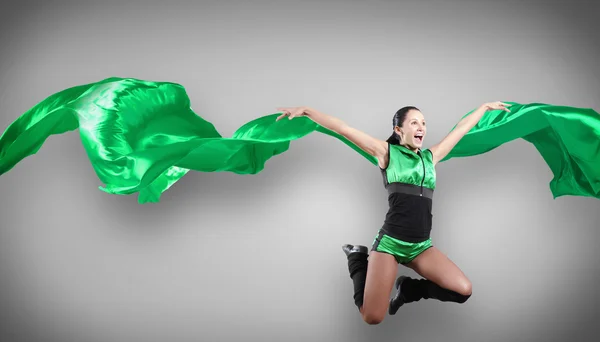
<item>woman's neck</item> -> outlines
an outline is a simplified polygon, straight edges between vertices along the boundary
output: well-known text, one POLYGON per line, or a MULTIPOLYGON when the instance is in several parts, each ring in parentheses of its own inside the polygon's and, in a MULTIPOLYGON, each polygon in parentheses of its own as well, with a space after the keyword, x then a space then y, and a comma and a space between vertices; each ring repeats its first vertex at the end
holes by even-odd
POLYGON ((416 153, 419 151, 419 148, 414 148, 404 144, 401 144, 402 147, 403 145, 403 147, 416 153))

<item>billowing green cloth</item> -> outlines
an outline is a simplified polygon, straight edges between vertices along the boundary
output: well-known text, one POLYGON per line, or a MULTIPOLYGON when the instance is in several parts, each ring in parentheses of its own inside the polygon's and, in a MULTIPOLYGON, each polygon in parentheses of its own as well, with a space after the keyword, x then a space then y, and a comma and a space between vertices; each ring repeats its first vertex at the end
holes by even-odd
POLYGON ((592 109, 561 106, 537 103, 525 104, 505 102, 511 104, 509 112, 498 110, 487 112, 478 123, 461 140, 443 161, 456 157, 466 157, 485 153, 507 142, 520 138, 532 144, 540 154, 551 170, 554 176, 550 183, 550 189, 554 198, 567 195, 600 198, 600 115, 592 109))
MULTIPOLYGON (((109 78, 99 82, 69 88, 47 98, 26 112, 8 127, 0 139, 0 175, 12 169, 20 160, 37 152, 49 136, 79 129, 81 140, 96 173, 105 186, 99 189, 112 194, 126 195, 139 192, 139 203, 158 202, 161 194, 191 170, 206 172, 226 171, 241 174, 254 174, 260 172, 268 159, 287 150, 291 141, 301 138, 315 131, 330 135, 346 144, 373 164, 377 161, 344 137, 321 126, 306 117, 276 121, 277 113, 260 117, 243 125, 229 138, 221 136, 212 124, 196 114, 191 108, 185 89, 179 84, 167 82, 156 82, 127 78, 109 78)), ((534 144, 556 176, 550 184, 553 196, 570 195, 600 197, 600 116, 592 110, 536 104, 521 105, 514 102, 510 113, 491 111, 464 137, 445 160, 455 157, 471 156, 486 152, 516 138, 522 138, 534 144)))

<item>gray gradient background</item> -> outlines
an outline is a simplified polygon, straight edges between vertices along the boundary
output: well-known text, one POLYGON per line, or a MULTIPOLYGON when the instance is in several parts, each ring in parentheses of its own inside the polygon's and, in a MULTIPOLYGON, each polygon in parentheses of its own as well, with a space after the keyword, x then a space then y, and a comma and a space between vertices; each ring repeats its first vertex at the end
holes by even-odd
MULTIPOLYGON (((464 306, 427 300, 407 306, 377 327, 363 323, 352 301, 352 286, 340 246, 344 243, 370 244, 386 213, 387 203, 378 169, 332 137, 316 134, 292 143, 289 151, 270 160, 259 175, 190 173, 165 194, 160 205, 137 205, 137 197, 107 195, 96 188, 100 185, 75 132, 49 138, 39 153, 25 160, 0 178, 0 306, 3 341, 376 341, 583 341, 598 335, 599 200, 566 196, 553 201, 548 185, 553 175, 531 144, 517 140, 482 156, 451 160, 439 165, 433 236, 435 244, 463 269, 473 282, 474 295, 464 306)), ((246 122, 282 106, 308 105, 336 116, 376 137, 388 138, 393 112, 405 105, 420 106, 429 123, 426 147, 441 139, 464 113, 487 101, 541 102, 600 109, 600 88, 598 7, 591 2, 505 1, 498 3, 476 1, 212 2, 171 4, 142 2, 127 4, 97 2, 92 4, 24 2, 0 5, 0 126, 3 130, 22 113, 50 94, 72 86, 115 76, 178 82, 186 87, 195 111, 213 123, 225 137, 246 122)))

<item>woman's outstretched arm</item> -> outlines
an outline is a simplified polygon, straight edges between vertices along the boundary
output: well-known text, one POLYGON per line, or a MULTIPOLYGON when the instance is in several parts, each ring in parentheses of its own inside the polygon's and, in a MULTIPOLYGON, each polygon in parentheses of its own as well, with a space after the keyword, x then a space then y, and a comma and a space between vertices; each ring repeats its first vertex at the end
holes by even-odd
POLYGON ((277 121, 287 116, 289 120, 300 116, 305 116, 322 126, 343 136, 369 154, 377 158, 379 166, 384 169, 387 165, 387 142, 373 137, 355 128, 348 125, 340 119, 323 113, 309 107, 285 107, 276 109, 282 113, 277 119, 277 121))
POLYGON ((433 161, 435 165, 446 156, 464 136, 466 134, 474 127, 488 110, 499 109, 511 112, 507 107, 511 105, 500 102, 492 102, 483 104, 469 115, 461 120, 451 132, 437 144, 428 149, 433 153, 433 161))

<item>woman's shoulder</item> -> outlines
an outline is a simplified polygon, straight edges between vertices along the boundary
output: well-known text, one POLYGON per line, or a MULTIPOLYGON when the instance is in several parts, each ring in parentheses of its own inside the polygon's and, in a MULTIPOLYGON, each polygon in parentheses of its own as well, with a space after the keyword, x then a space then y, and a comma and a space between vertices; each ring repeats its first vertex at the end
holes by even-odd
POLYGON ((429 160, 433 162, 433 152, 430 148, 426 148, 422 150, 422 154, 429 160))

